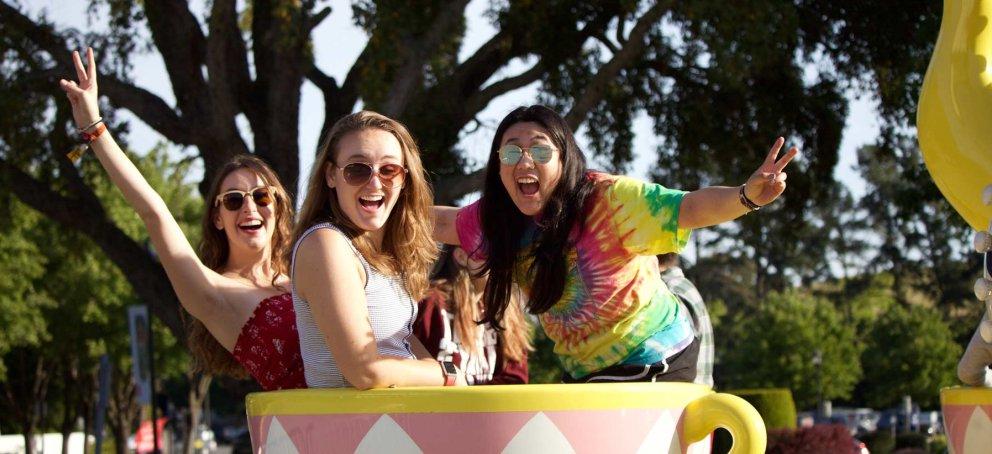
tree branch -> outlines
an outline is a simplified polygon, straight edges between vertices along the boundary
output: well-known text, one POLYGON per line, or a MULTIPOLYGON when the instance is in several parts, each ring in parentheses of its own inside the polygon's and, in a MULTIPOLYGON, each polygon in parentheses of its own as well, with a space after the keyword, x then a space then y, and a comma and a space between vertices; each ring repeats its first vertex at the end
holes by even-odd
POLYGON ((608 38, 605 33, 598 33, 594 35, 597 40, 602 44, 614 55, 618 53, 620 49, 608 38))
POLYGON ((151 127, 160 133, 173 143, 184 145, 192 145, 196 139, 190 123, 179 117, 173 109, 166 102, 156 95, 144 89, 112 77, 101 77, 99 83, 103 94, 108 97, 115 106, 129 110, 151 127))
POLYGON ((149 304, 153 313, 170 329, 177 339, 185 339, 185 330, 178 313, 178 302, 163 269, 144 248, 135 242, 106 217, 93 215, 103 212, 102 206, 95 205, 86 198, 68 198, 52 191, 47 185, 41 183, 4 159, 0 159, 0 172, 10 183, 11 190, 21 201, 68 229, 73 229, 81 232, 93 240, 121 270, 139 298, 149 304))
POLYGON ((433 24, 419 41, 415 41, 404 43, 398 43, 404 64, 396 71, 396 76, 385 97, 385 101, 381 108, 383 114, 395 118, 400 117, 406 106, 423 80, 425 67, 432 54, 449 35, 452 28, 458 24, 460 20, 464 18, 464 11, 468 3, 468 0, 447 1, 436 17, 433 24))
POLYGON ((434 183, 435 191, 435 200, 437 204, 444 205, 450 205, 466 194, 482 189, 486 169, 484 167, 464 175, 454 175, 445 177, 434 183))
POLYGON ((162 57, 176 97, 177 105, 185 120, 197 124, 205 124, 210 110, 208 106, 209 94, 202 70, 206 52, 206 40, 198 22, 183 0, 153 0, 144 2, 146 17, 155 45, 162 57))
POLYGON ((307 27, 310 32, 317 27, 330 15, 332 11, 331 7, 328 6, 323 8, 311 17, 308 21, 307 27))
POLYGON ((610 61, 603 65, 599 71, 585 88, 581 97, 577 99, 572 108, 565 117, 568 124, 574 130, 584 121, 589 111, 601 101, 609 84, 613 82, 619 73, 639 58, 646 47, 645 38, 649 32, 663 16, 668 6, 667 2, 657 0, 654 5, 639 19, 629 35, 626 45, 613 55, 610 61))
POLYGON ((485 109, 492 100, 506 93, 528 85, 540 79, 546 70, 541 61, 540 61, 528 70, 516 76, 506 78, 491 84, 468 99, 465 104, 465 112, 473 115, 485 109))
POLYGON ((247 49, 239 27, 235 0, 214 0, 208 24, 210 33, 206 45, 206 63, 209 75, 213 106, 217 113, 225 117, 235 117, 238 111, 251 107, 251 103, 247 95, 251 90, 251 80, 247 56, 247 49))
MULTIPOLYGON (((129 110, 171 141, 180 144, 190 144, 195 141, 188 124, 182 120, 168 104, 159 97, 144 89, 112 76, 105 75, 100 77, 101 92, 115 105, 129 110)), ((56 66, 37 74, 50 82, 54 86, 58 79, 70 76, 75 73, 71 58, 70 46, 65 39, 48 25, 38 24, 6 3, 0 0, 0 16, 4 16, 4 24, 21 33, 48 53, 56 66)))
POLYGON ((367 45, 353 64, 340 87, 336 83, 334 79, 328 76, 313 64, 306 75, 323 93, 325 106, 324 121, 317 142, 318 148, 329 130, 338 119, 351 112, 359 97, 359 87, 363 78, 363 74, 371 54, 370 47, 367 45))

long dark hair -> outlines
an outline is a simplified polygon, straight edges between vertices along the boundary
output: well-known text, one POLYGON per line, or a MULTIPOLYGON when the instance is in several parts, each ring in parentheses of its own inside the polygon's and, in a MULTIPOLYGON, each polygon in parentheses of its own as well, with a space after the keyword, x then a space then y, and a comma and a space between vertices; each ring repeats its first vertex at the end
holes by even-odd
POLYGON ((574 133, 562 117, 546 106, 534 105, 515 109, 504 118, 497 129, 492 143, 480 207, 480 213, 489 279, 484 297, 485 312, 482 320, 499 329, 512 292, 513 267, 520 258, 522 240, 532 224, 535 228, 532 255, 534 260, 526 278, 532 283, 527 306, 529 313, 538 314, 546 312, 560 299, 564 291, 567 272, 566 251, 574 245, 573 228, 583 228, 580 221, 587 197, 594 187, 586 175, 587 169, 586 161, 574 138, 574 133), (500 163, 497 152, 508 127, 521 122, 531 122, 541 125, 548 132, 553 145, 558 149, 562 167, 560 178, 536 221, 525 215, 515 206, 500 178, 500 163))

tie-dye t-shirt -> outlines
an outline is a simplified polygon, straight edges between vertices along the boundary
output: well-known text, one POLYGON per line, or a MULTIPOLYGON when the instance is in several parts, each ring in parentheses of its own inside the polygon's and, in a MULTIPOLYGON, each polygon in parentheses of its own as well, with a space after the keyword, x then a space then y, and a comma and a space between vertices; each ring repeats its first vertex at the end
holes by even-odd
MULTIPOLYGON (((582 233, 573 247, 566 251, 568 273, 562 298, 539 317, 546 334, 555 342, 555 350, 565 370, 576 379, 604 368, 638 358, 659 361, 684 349, 692 341, 692 328, 685 315, 679 313, 677 300, 660 278, 655 255, 679 251, 687 242, 691 230, 678 228, 679 208, 685 192, 621 176, 590 172, 587 176, 596 186, 588 202, 582 233)), ((485 256, 480 217, 480 203, 476 202, 460 210, 457 216, 456 227, 462 248, 481 258, 485 256)), ((514 267, 514 280, 528 295, 533 287, 527 274, 531 265, 532 233, 523 239, 524 246, 514 267)))

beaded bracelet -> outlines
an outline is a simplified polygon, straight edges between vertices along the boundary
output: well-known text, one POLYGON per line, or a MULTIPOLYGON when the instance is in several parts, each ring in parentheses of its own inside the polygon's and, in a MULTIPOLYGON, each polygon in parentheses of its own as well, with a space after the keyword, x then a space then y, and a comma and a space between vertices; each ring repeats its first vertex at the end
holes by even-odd
POLYGON ((741 204, 747 208, 749 212, 758 210, 762 207, 749 199, 745 193, 745 189, 746 185, 741 185, 739 193, 739 199, 741 204))

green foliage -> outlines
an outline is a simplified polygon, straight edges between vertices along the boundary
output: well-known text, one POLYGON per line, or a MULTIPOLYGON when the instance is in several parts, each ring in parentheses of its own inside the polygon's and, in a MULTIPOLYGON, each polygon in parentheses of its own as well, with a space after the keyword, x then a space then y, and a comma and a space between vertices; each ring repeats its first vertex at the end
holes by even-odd
POLYGON ((980 262, 970 249, 971 229, 953 210, 931 179, 922 159, 915 137, 898 135, 876 146, 864 147, 858 151, 859 171, 868 184, 867 193, 860 201, 872 232, 881 237, 882 245, 871 260, 878 268, 890 270, 895 280, 896 297, 905 303, 911 300, 916 293, 950 311, 968 305, 973 301, 972 280, 961 277, 979 275, 980 262))
POLYGON ((795 429, 797 422, 797 414, 791 391, 787 389, 752 389, 748 390, 733 390, 725 392, 742 398, 755 407, 763 419, 766 429, 770 430, 777 429, 795 429))
POLYGON ((11 348, 20 346, 37 345, 48 338, 46 323, 42 310, 55 304, 47 294, 37 291, 32 284, 44 276, 46 260, 40 253, 38 245, 28 237, 43 218, 27 210, 20 204, 8 198, 3 210, 0 223, 0 236, 4 237, 0 245, 0 324, 3 328, 0 332, 0 381, 4 380, 6 368, 2 358, 11 348))
MULTIPOLYGON (((130 344, 126 314, 128 305, 141 304, 124 275, 88 237, 67 229, 40 215, 11 197, 10 204, 4 205, 0 233, 4 239, 0 246, 0 322, 5 327, 0 332, 0 372, 10 348, 30 345, 33 356, 42 358, 47 366, 40 376, 30 367, 20 367, 20 383, 29 380, 49 384, 48 418, 42 425, 57 429, 63 414, 79 410, 65 407, 63 395, 86 395, 92 390, 90 381, 100 355, 109 354, 118 377, 130 377, 130 344)), ((175 163, 161 145, 142 157, 132 156, 138 166, 177 214, 179 222, 187 232, 197 232, 202 203, 195 193, 195 185, 189 182, 189 163, 175 163)), ((91 156, 83 162, 84 174, 113 220, 137 241, 146 242, 147 234, 143 225, 91 156)), ((156 374, 161 379, 183 377, 188 365, 188 358, 183 347, 158 320, 154 319, 156 374)), ((19 394, 14 402, 0 401, 0 408, 10 405, 30 405, 33 396, 19 394)), ((0 387, 13 386, 0 375, 0 387)))
POLYGON ((528 355, 528 361, 529 383, 534 384, 549 384, 560 383, 562 370, 556 355, 554 353, 554 342, 547 337, 539 323, 535 323, 533 345, 535 350, 528 355))
POLYGON ((914 448, 924 450, 926 449, 928 444, 926 435, 918 433, 899 433, 895 439, 895 450, 914 448))
POLYGON ((890 454, 895 448, 895 439, 889 430, 881 430, 862 436, 861 439, 872 454, 890 454))
POLYGON ((903 395, 908 395, 923 408, 939 405, 939 388, 956 383, 955 367, 962 350, 954 341, 952 334, 938 310, 912 306, 908 308, 896 305, 878 318, 869 334, 868 344, 862 355, 861 363, 865 373, 864 382, 866 403, 875 408, 883 408, 897 404, 903 395))
POLYGON ((944 454, 948 452, 948 441, 946 435, 941 434, 937 434, 932 436, 927 443, 927 452, 934 454, 944 454))
POLYGON ((723 352, 721 366, 714 375, 722 386, 734 388, 790 388, 798 408, 808 408, 816 405, 819 383, 824 399, 847 398, 862 375, 858 359, 862 349, 855 337, 854 328, 844 321, 840 313, 829 301, 796 291, 790 291, 783 293, 772 293, 753 310, 733 315, 727 329, 717 336, 718 350, 723 352), (818 350, 822 361, 819 366, 814 364, 814 356, 818 350))

